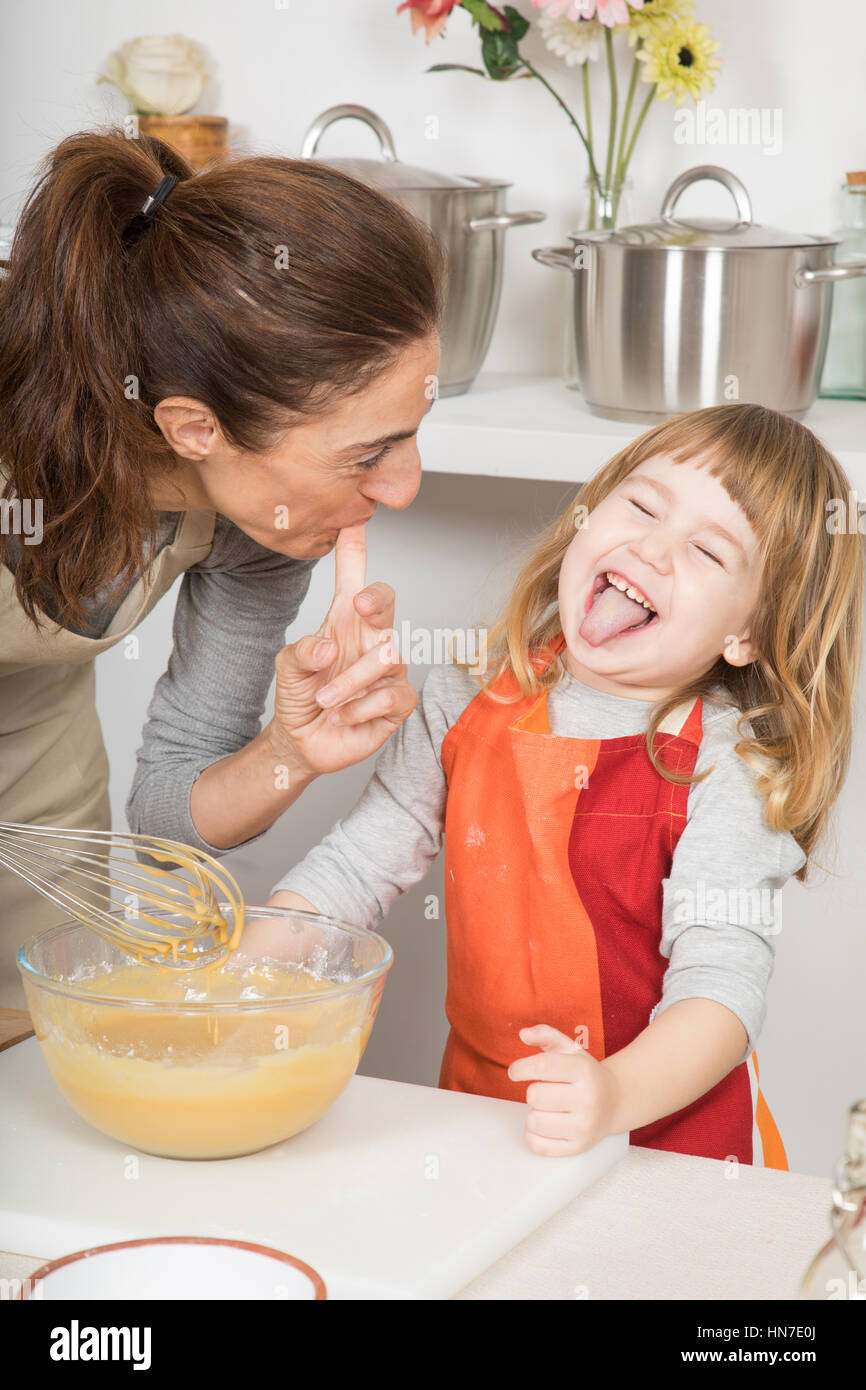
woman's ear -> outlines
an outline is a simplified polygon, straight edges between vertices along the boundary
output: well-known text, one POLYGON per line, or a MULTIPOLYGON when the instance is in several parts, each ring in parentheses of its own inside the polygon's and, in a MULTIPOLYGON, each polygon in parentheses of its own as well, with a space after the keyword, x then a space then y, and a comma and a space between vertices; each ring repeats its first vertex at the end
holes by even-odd
POLYGON ((727 662, 733 666, 742 667, 756 660, 758 655, 758 650, 749 638, 748 632, 741 635, 725 635, 722 655, 727 662))
POLYGON ((209 409, 201 403, 188 398, 171 397, 160 401, 154 409, 154 419, 172 450, 181 457, 200 462, 213 447, 218 434, 213 416, 209 409))

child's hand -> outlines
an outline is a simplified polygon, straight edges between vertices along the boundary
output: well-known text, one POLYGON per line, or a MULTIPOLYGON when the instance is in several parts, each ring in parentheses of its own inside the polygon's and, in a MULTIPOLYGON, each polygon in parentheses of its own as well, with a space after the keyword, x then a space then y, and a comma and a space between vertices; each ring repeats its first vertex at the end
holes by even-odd
POLYGON ((508 1076, 515 1081, 531 1081, 525 1097, 530 1108, 526 1123, 527 1143, 536 1153, 553 1156, 579 1154, 593 1147, 610 1133, 618 1099, 617 1083, 609 1071, 577 1042, 551 1026, 541 1024, 519 1030, 522 1042, 540 1047, 542 1052, 517 1059, 508 1067, 508 1076))
MULTIPOLYGON (((235 954, 255 959, 265 956, 274 959, 301 962, 321 938, 321 932, 298 917, 286 918, 258 917, 246 914, 240 941, 235 954)), ((295 912, 318 915, 318 909, 297 893, 283 889, 273 893, 265 904, 266 908, 286 908, 295 912)))
POLYGON ((335 548, 335 592, 330 608, 318 632, 283 648, 276 656, 276 688, 272 737, 282 741, 300 765, 317 774, 338 770, 364 760, 378 750, 414 709, 419 697, 407 678, 407 669, 393 645, 394 593, 388 584, 378 583, 365 587, 366 545, 364 524, 340 530, 335 548), (318 698, 325 688, 334 686, 335 698, 323 705, 318 698))

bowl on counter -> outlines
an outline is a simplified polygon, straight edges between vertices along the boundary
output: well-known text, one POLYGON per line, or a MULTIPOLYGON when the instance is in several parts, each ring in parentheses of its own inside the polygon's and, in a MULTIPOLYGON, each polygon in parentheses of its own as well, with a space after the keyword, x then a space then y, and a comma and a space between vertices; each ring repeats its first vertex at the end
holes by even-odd
POLYGON ((79 922, 67 922, 30 938, 17 955, 36 1038, 59 1091, 78 1114, 100 1131, 133 1148, 164 1157, 184 1159, 226 1158, 256 1152, 301 1132, 321 1117, 353 1077, 372 1029, 392 955, 390 945, 375 933, 322 916, 288 909, 248 907, 241 946, 218 971, 207 968, 173 970, 140 963, 79 922))
POLYGON ((277 1249, 247 1242, 220 1238, 167 1236, 119 1242, 79 1251, 44 1264, 24 1281, 17 1298, 37 1300, 171 1300, 325 1300, 328 1292, 320 1275, 306 1263, 277 1249))

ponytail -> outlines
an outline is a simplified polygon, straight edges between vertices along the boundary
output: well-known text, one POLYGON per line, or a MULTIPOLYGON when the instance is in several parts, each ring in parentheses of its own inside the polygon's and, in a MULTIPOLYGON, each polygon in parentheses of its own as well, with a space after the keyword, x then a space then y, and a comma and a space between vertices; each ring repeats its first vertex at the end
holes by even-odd
POLYGON ((430 230, 395 202, 359 181, 316 161, 261 156, 242 158, 197 173, 171 148, 154 137, 127 138, 119 127, 68 136, 49 155, 19 218, 5 278, 0 279, 0 466, 8 478, 2 497, 43 500, 42 541, 21 549, 14 569, 17 600, 34 624, 43 594, 49 595, 62 623, 81 623, 84 600, 120 576, 127 586, 143 572, 145 547, 155 554, 156 520, 148 486, 154 472, 171 472, 178 462, 154 420, 154 407, 169 395, 198 399, 213 412, 228 443, 241 452, 265 450, 296 419, 321 409, 343 393, 352 394, 392 363, 397 352, 434 330, 441 314, 444 256, 430 230), (139 211, 167 174, 179 181, 148 224, 139 211))

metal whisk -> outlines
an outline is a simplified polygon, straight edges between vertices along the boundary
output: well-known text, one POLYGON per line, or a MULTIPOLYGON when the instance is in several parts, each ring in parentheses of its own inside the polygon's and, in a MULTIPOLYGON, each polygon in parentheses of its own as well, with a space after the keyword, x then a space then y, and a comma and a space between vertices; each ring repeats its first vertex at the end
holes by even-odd
POLYGON ((141 960, 183 970, 218 964, 238 945, 244 922, 243 898, 234 877, 210 855, 178 842, 134 834, 0 822, 0 865, 10 869, 71 916, 98 933, 118 949, 141 960), (187 878, 139 861, 140 852, 159 863, 175 863, 187 878))

